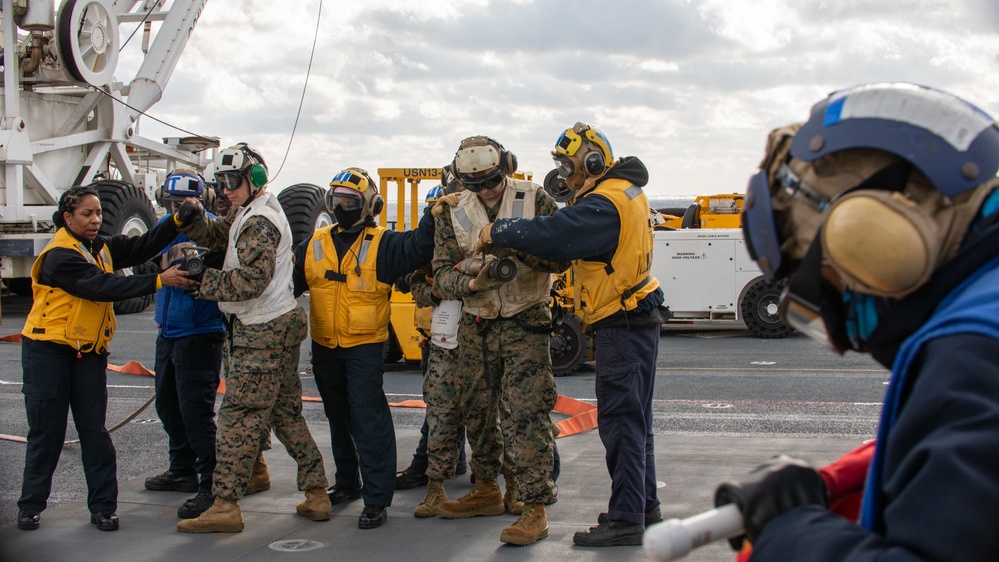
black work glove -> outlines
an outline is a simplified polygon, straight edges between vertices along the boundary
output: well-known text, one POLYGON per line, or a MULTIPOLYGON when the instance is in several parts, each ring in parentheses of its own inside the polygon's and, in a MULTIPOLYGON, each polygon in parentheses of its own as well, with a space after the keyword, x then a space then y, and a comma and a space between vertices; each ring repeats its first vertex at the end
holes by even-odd
POLYGON ((201 216, 202 211, 196 204, 184 201, 176 212, 177 222, 183 227, 192 223, 201 216))
POLYGON ((741 549, 744 538, 748 538, 751 543, 755 543, 766 524, 773 518, 798 506, 813 504, 828 507, 827 488, 821 475, 804 461, 784 455, 780 455, 750 472, 743 480, 725 482, 716 489, 715 507, 733 503, 740 509, 744 520, 745 535, 729 539, 732 548, 737 551, 741 549))
POLYGON ((401 293, 406 294, 411 292, 411 280, 414 273, 408 273, 395 281, 395 290, 401 293))

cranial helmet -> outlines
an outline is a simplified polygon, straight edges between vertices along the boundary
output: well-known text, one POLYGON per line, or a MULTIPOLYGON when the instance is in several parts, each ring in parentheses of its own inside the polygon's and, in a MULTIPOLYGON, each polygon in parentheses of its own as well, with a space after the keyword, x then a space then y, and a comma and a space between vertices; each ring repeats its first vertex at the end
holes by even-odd
POLYGON ((428 192, 425 199, 425 203, 431 205, 435 203, 441 196, 445 195, 445 189, 443 185, 439 185, 431 188, 428 192))
POLYGON ((216 156, 214 163, 216 180, 221 188, 231 190, 237 189, 245 177, 249 182, 251 199, 265 186, 268 180, 268 171, 263 158, 260 153, 245 143, 238 143, 219 152, 216 156))
POLYGON ((359 222, 380 213, 384 205, 384 201, 378 192, 378 188, 366 171, 360 168, 349 167, 336 174, 330 182, 330 189, 326 192, 325 203, 327 208, 331 213, 335 213, 338 207, 345 211, 361 210, 359 222))
POLYGON ((750 253, 770 280, 792 279, 781 308, 787 322, 819 339, 828 338, 829 326, 822 326, 822 267, 832 268, 845 291, 885 299, 900 299, 924 285, 940 265, 954 256, 985 198, 999 185, 999 128, 991 117, 973 105, 949 93, 910 84, 884 83, 865 85, 836 92, 814 106, 808 122, 773 130, 759 172, 750 179, 743 215, 743 227, 750 253))
POLYGON ((446 194, 457 193, 464 190, 464 187, 452 169, 452 164, 450 163, 442 167, 442 184, 445 188, 444 193, 446 194))
POLYGON ((615 163, 611 144, 604 134, 594 127, 578 121, 574 126, 565 130, 559 137, 552 152, 552 157, 555 162, 559 176, 567 180, 570 187, 577 190, 581 188, 585 179, 602 176, 615 163))
POLYGON ((185 198, 192 197, 201 199, 206 206, 211 206, 214 200, 214 192, 207 188, 203 177, 195 171, 190 169, 178 169, 167 175, 163 184, 156 192, 156 202, 166 208, 168 204, 182 202, 185 198))
POLYGON ((504 177, 517 171, 517 158, 513 153, 506 151, 502 145, 492 138, 485 136, 476 136, 467 138, 462 141, 450 167, 460 181, 467 190, 474 192, 492 189, 501 184, 504 177))

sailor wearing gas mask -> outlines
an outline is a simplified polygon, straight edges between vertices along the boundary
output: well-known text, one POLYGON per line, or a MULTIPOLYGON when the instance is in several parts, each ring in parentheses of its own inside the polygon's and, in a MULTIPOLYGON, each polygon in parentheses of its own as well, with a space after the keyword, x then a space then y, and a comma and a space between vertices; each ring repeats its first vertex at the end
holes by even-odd
POLYGON ((597 547, 641 544, 644 526, 662 520, 656 482, 651 402, 653 395, 660 326, 665 319, 659 309, 665 299, 657 280, 651 276, 652 236, 648 202, 642 188, 649 182, 647 168, 636 156, 615 160, 609 140, 599 129, 579 122, 559 135, 552 153, 560 181, 559 199, 572 202, 549 217, 513 220, 500 218, 477 231, 479 248, 510 248, 546 259, 571 260, 576 291, 585 319, 595 333, 596 357, 596 389, 599 432, 606 451, 606 464, 612 480, 608 512, 598 514, 597 525, 573 535, 575 545, 597 547))
MULTIPOLYGON (((222 360, 225 326, 217 302, 195 299, 182 289, 164 287, 157 290, 155 318, 158 329, 155 366, 156 410, 168 439, 169 464, 166 472, 145 479, 145 489, 155 491, 179 491, 197 494, 179 506, 178 517, 185 519, 197 517, 214 503, 212 491, 216 439, 215 404, 222 360)), ((158 203, 171 213, 188 197, 199 199, 206 208, 212 207, 215 192, 206 188, 204 179, 193 170, 176 170, 168 175, 156 195, 158 203)), ((199 279, 205 266, 221 269, 225 250, 206 254, 183 234, 179 234, 160 257, 161 270, 177 264, 199 279)), ((172 214, 160 220, 173 220, 172 214)))
POLYGON ((999 535, 982 528, 999 519, 999 262, 999 180, 999 129, 993 119, 976 107, 948 93, 909 84, 873 84, 837 91, 814 106, 807 122, 772 131, 759 172, 750 181, 742 223, 752 255, 768 278, 789 283, 781 302, 786 322, 836 350, 867 353, 893 372, 883 405, 875 454, 868 474, 859 525, 828 512, 824 482, 807 463, 786 457, 766 463, 743 480, 724 483, 717 491, 716 504, 735 503, 742 511, 747 538, 754 544, 753 561, 994 560, 999 550, 999 535))

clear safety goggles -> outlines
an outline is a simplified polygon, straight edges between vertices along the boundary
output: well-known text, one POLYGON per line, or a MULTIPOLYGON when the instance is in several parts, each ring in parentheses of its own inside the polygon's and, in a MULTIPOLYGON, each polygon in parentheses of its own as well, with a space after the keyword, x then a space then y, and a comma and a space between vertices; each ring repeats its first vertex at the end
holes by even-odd
POLYGON ((363 206, 363 199, 360 193, 350 188, 340 187, 333 187, 328 190, 325 196, 325 203, 328 209, 332 211, 337 208, 347 211, 351 211, 360 210, 363 206))
POLYGON ((215 174, 215 177, 219 187, 222 190, 233 191, 239 188, 243 181, 245 176, 242 171, 228 171, 226 172, 219 172, 215 174))
POLYGON ((569 178, 575 173, 575 165, 570 158, 558 156, 553 158, 556 168, 557 174, 562 178, 569 178))

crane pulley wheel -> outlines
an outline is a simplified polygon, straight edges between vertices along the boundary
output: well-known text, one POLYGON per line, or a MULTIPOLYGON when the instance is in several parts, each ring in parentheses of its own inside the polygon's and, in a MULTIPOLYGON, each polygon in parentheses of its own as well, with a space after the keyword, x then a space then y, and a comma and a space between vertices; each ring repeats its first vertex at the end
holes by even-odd
POLYGON ((58 14, 57 29, 57 37, 59 52, 68 75, 74 80, 99 87, 103 86, 111 81, 117 64, 120 40, 117 17, 109 0, 64 0, 58 14))

